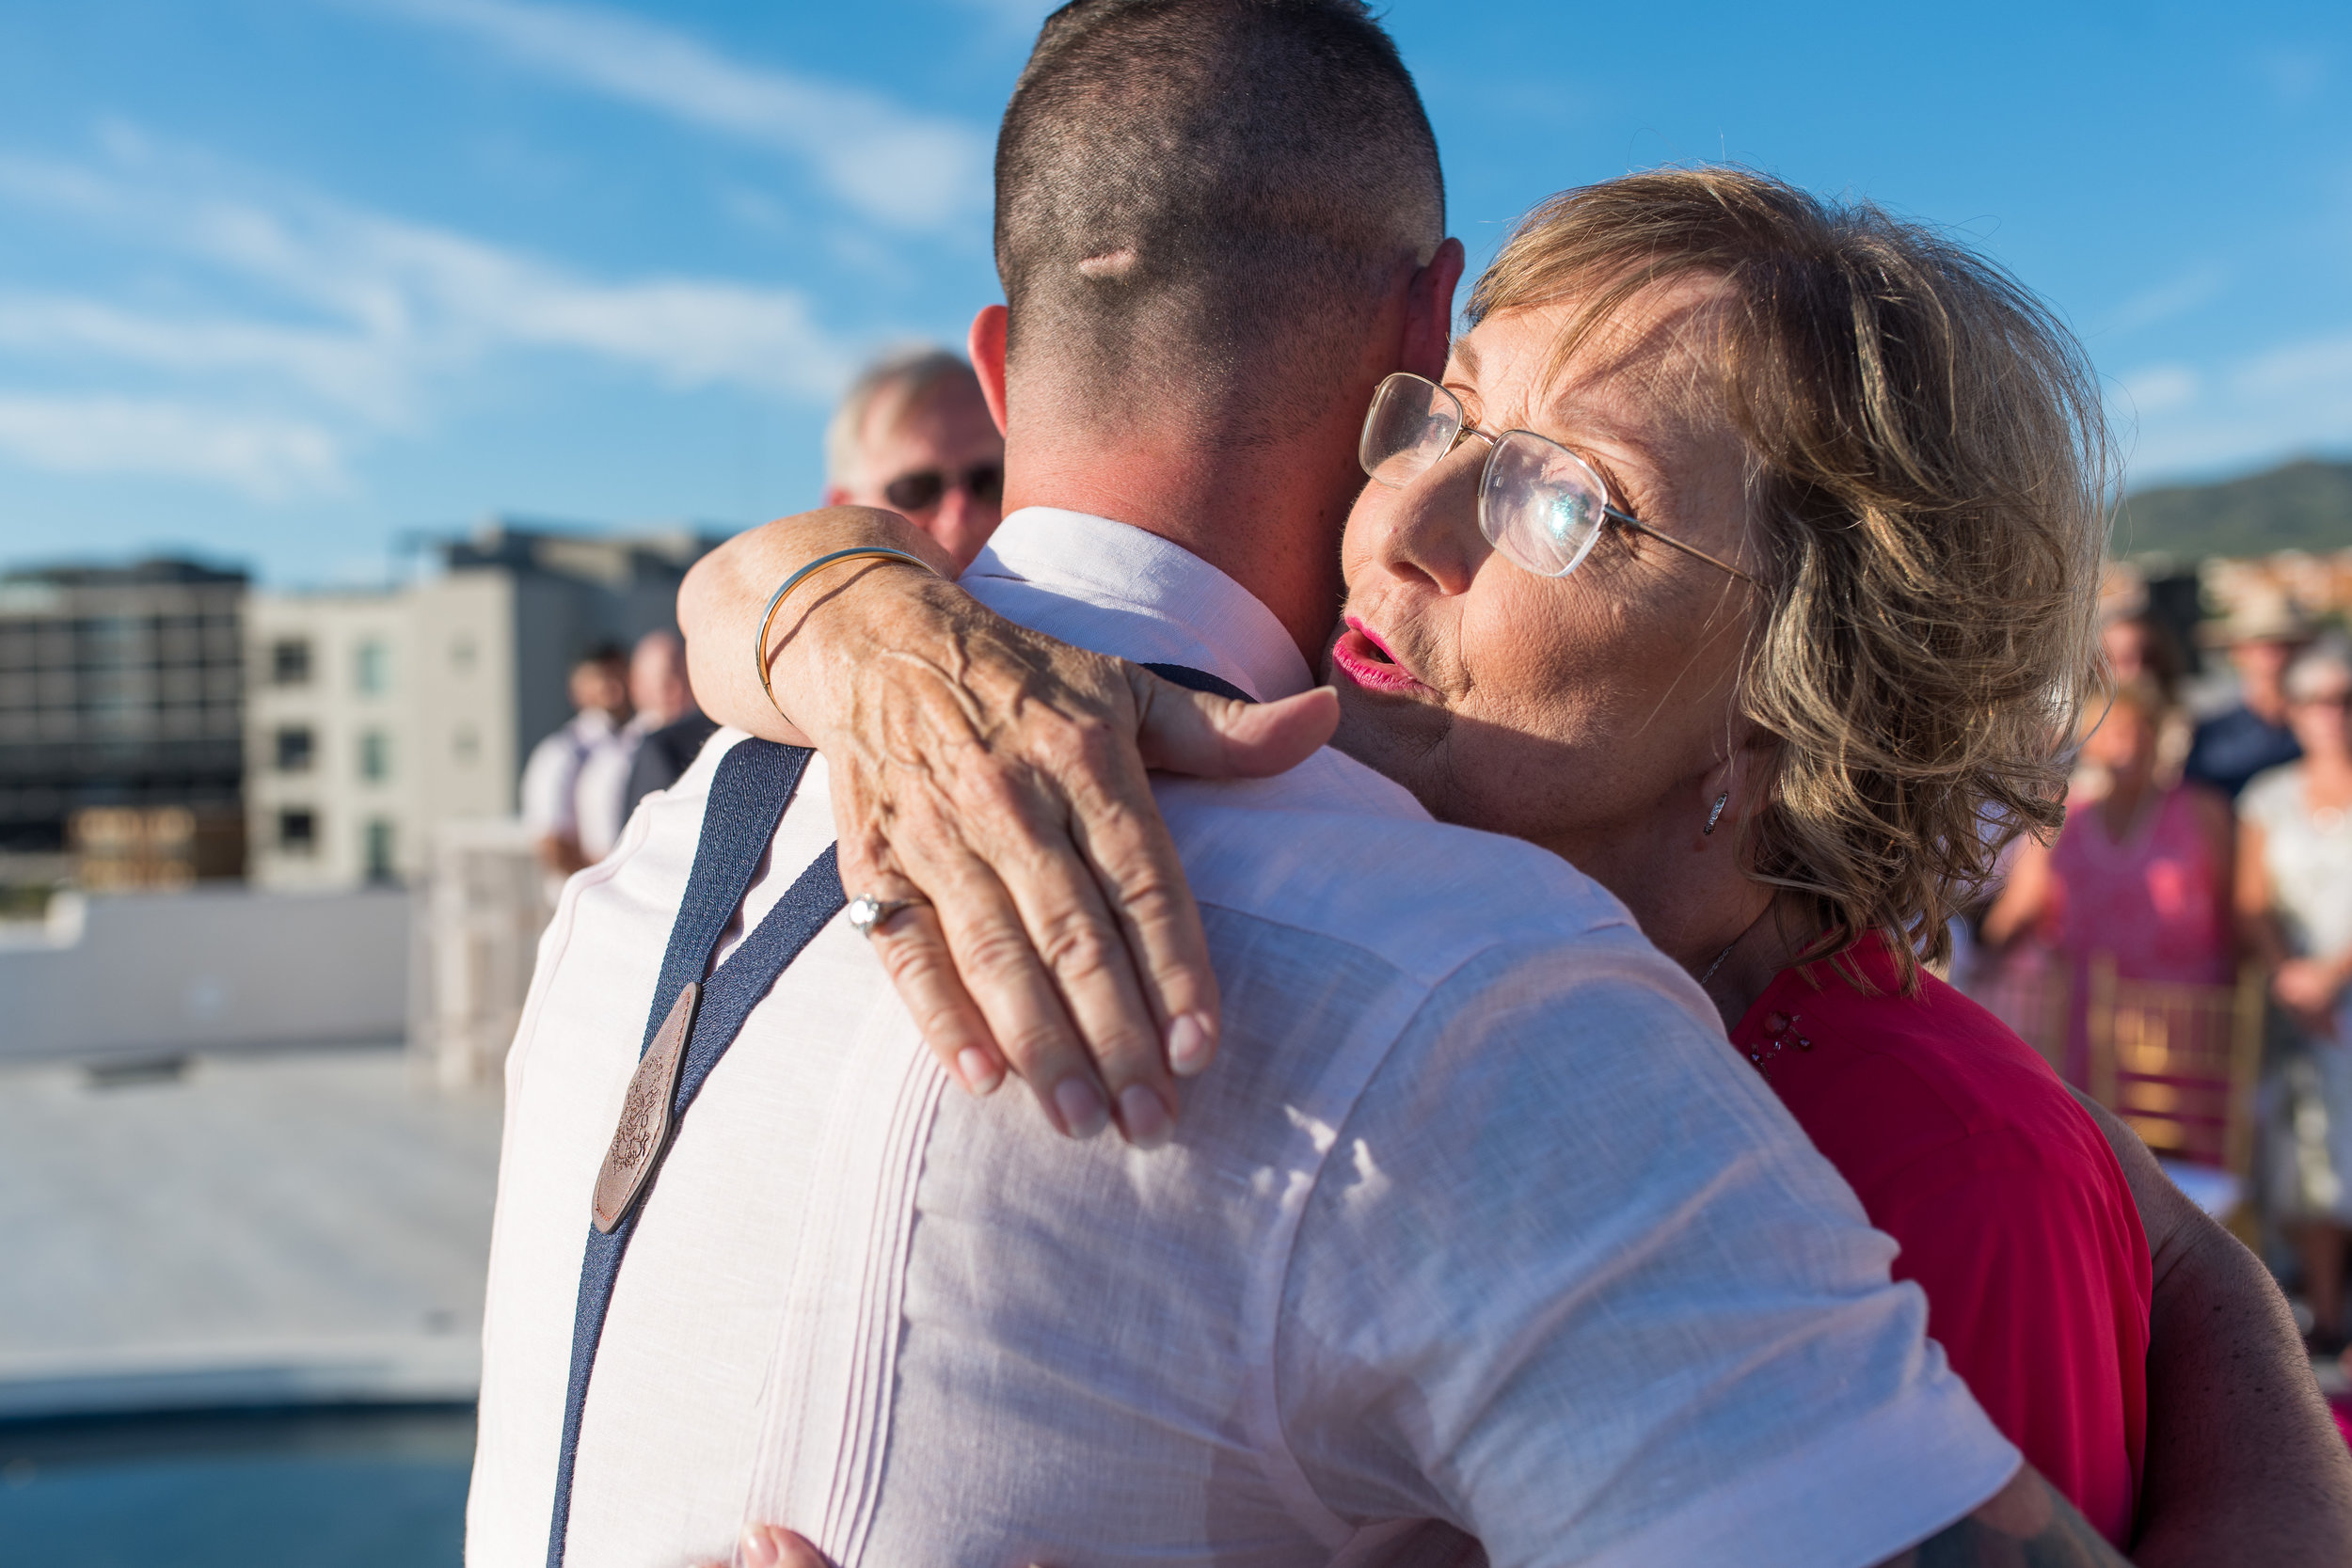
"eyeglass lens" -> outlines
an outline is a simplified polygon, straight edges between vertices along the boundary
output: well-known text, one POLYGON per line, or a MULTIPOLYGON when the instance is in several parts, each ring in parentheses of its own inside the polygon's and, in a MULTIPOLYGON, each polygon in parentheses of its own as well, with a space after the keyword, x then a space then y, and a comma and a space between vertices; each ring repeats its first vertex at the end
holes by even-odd
POLYGON ((1446 389, 1417 376, 1400 373, 1389 376, 1376 390, 1359 443, 1359 460, 1369 477, 1388 487, 1398 489, 1432 467, 1449 451, 1465 422, 1461 404, 1446 389))
MULTIPOLYGON (((1540 576, 1560 576, 1573 570, 1589 551, 1605 515, 1606 494, 1587 465, 1565 449, 1532 433, 1514 431, 1496 438, 1481 477, 1478 515, 1482 533, 1507 560, 1540 576)), ((1359 443, 1359 460, 1369 477, 1386 486, 1398 489, 1430 468, 1450 451, 1465 423, 1461 404, 1445 388, 1407 372, 1391 375, 1376 391, 1359 443)))
MULTIPOLYGON (((951 482, 950 476, 936 468, 919 470, 899 476, 884 487, 883 495, 893 508, 903 513, 927 511, 940 502, 951 482)), ((977 466, 951 479, 977 501, 993 504, 1002 502, 1004 470, 1000 463, 977 466)))
POLYGON ((1518 563, 1543 576, 1563 576, 1576 568, 1598 536, 1606 501, 1583 462, 1556 444, 1524 432, 1510 432, 1498 442, 1481 481, 1480 525, 1488 540, 1518 563))

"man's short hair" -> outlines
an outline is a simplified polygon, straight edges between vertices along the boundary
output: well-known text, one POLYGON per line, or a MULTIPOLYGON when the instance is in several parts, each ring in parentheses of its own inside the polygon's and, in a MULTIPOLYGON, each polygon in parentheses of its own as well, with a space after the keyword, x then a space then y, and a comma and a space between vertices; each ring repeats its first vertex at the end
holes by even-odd
POLYGON ((1010 309, 1009 358, 1038 349, 1065 414, 1172 418, 1232 439, 1271 438, 1315 417, 1355 367, 1369 325, 1400 261, 1426 264, 1444 236, 1443 193, 1435 138, 1409 72, 1362 0, 1075 0, 1049 16, 1003 119, 996 155, 996 261, 1010 309))
POLYGON ((942 348, 926 345, 898 351, 878 359, 860 373, 840 401, 827 427, 825 443, 827 483, 845 487, 854 486, 865 478, 864 444, 876 418, 893 422, 946 381, 959 377, 978 386, 971 367, 965 359, 942 348))

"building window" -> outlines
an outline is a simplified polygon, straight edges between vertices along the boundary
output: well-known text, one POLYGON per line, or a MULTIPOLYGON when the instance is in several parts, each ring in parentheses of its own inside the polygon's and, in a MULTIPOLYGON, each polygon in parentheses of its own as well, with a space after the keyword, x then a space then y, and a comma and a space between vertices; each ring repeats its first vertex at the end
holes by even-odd
POLYGON ((279 850, 288 854, 308 856, 315 852, 317 845, 317 817, 314 812, 309 809, 290 808, 281 810, 278 815, 277 843, 279 850))
POLYGON ((471 726, 459 726, 453 735, 452 748, 454 760, 458 765, 470 767, 477 761, 480 750, 479 737, 471 726))
POLYGON ((362 734, 359 740, 358 771, 362 780, 372 783, 384 783, 390 775, 390 736, 383 731, 372 730, 362 734))
POLYGON ((312 767, 314 748, 314 733, 306 726, 285 726, 277 730, 274 736, 275 767, 279 772, 306 772, 312 767))
POLYGON ((374 818, 365 825, 363 852, 367 878, 370 881, 383 882, 393 880, 397 875, 394 861, 395 824, 388 818, 374 818))
POLYGON ((382 641, 371 639, 362 641, 356 648, 354 657, 354 678, 356 689, 363 695, 379 695, 388 690, 389 682, 389 649, 382 641))
POLYGON ((476 661, 477 652, 474 641, 469 637, 461 635, 451 641, 450 648, 450 661, 453 671, 461 674, 470 673, 476 661))
POLYGON ((276 686, 298 686, 308 684, 310 677, 310 643, 305 639, 283 639, 273 642, 270 652, 271 680, 276 686))

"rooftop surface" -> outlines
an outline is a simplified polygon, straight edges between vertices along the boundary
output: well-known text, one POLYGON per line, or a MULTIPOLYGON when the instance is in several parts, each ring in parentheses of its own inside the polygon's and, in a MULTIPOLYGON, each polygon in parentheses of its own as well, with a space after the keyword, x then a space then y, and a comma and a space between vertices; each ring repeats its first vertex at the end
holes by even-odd
POLYGON ((478 1384, 480 1330, 501 1109, 494 1092, 445 1093, 418 1084, 403 1053, 381 1049, 193 1059, 179 1069, 92 1070, 62 1065, 0 1068, 0 1234, 8 1238, 9 1266, 0 1272, 0 1419, 105 1411, 389 1401, 471 1401, 478 1384))

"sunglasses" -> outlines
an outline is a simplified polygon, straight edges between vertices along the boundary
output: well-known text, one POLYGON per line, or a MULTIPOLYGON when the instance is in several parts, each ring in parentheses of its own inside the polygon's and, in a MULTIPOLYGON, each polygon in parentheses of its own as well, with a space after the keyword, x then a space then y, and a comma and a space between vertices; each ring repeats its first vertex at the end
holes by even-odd
POLYGON ((980 464, 956 475, 935 468, 916 470, 896 477, 882 491, 892 508, 903 514, 925 512, 938 505, 950 488, 960 489, 977 501, 996 505, 1002 501, 1004 472, 1002 463, 980 464))
POLYGON ((1606 483, 1585 460, 1546 437, 1521 429, 1493 435, 1469 425, 1462 403, 1449 390, 1418 375, 1398 372, 1387 377, 1376 390, 1359 439, 1359 461, 1368 477, 1386 487, 1398 490, 1435 467, 1466 438, 1476 436, 1490 448, 1480 480, 1477 517, 1482 533, 1500 554, 1524 570, 1544 577, 1565 577, 1584 562, 1606 521, 1617 522, 1753 584, 1751 575, 1689 544, 1678 541, 1612 504, 1606 483))

